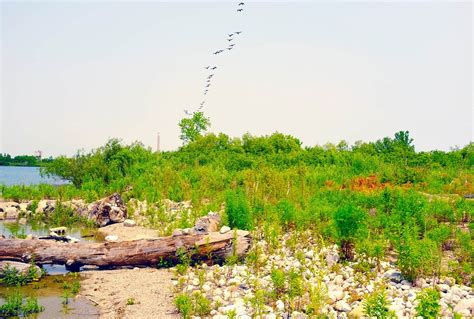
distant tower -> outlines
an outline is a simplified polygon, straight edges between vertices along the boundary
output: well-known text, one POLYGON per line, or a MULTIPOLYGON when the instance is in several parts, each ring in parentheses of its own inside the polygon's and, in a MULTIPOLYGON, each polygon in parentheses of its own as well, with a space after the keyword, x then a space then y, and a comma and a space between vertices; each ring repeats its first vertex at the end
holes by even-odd
POLYGON ((159 152, 160 152, 160 134, 158 131, 157 136, 157 147, 156 151, 159 152))
POLYGON ((34 152, 36 157, 40 160, 42 159, 42 151, 40 150, 38 150, 34 152))

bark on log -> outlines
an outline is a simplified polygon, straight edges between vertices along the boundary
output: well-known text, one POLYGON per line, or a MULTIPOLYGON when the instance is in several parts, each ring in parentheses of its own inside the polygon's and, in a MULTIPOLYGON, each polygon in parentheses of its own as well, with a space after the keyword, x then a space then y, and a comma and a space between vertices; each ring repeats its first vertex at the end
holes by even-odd
POLYGON ((0 260, 9 260, 29 263, 34 257, 34 262, 39 265, 46 264, 61 264, 74 271, 78 271, 81 266, 92 265, 103 267, 132 266, 157 266, 161 261, 179 262, 178 255, 183 252, 187 252, 193 261, 219 262, 232 255, 243 257, 250 247, 251 239, 249 232, 239 230, 225 233, 213 232, 206 234, 193 234, 165 237, 157 239, 149 239, 130 241, 99 243, 65 243, 33 239, 29 240, 15 239, 0 239, 0 260))

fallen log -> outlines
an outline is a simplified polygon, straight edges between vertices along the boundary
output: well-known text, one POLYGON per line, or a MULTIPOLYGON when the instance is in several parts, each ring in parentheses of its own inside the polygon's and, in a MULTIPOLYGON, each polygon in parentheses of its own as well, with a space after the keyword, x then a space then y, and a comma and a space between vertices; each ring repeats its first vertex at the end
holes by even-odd
POLYGON ((220 262, 233 255, 242 258, 250 248, 251 240, 250 234, 246 231, 236 230, 222 234, 218 232, 211 232, 207 234, 185 234, 154 239, 146 239, 130 241, 98 243, 66 243, 46 240, 32 239, 0 239, 0 260, 8 260, 29 263, 32 259, 37 265, 50 264, 66 265, 66 268, 72 271, 78 271, 81 266, 93 265, 105 268, 124 266, 155 266, 165 261, 175 264, 180 262, 180 256, 185 252, 193 261, 220 262))

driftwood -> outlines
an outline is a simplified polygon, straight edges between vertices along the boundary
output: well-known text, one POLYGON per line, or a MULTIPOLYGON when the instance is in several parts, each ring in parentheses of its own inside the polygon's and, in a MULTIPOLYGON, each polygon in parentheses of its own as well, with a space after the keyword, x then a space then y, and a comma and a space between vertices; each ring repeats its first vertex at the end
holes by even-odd
POLYGON ((164 261, 179 263, 179 256, 185 252, 189 255, 192 261, 219 262, 232 255, 243 257, 250 247, 251 239, 248 231, 237 231, 229 231, 223 234, 216 232, 211 232, 207 234, 183 234, 155 239, 101 243, 65 243, 47 240, 33 239, 29 240, 15 239, 0 239, 0 260, 8 260, 29 263, 32 259, 37 265, 48 264, 58 264, 65 265, 70 271, 78 271, 83 265, 93 265, 105 268, 121 266, 155 266, 164 261))

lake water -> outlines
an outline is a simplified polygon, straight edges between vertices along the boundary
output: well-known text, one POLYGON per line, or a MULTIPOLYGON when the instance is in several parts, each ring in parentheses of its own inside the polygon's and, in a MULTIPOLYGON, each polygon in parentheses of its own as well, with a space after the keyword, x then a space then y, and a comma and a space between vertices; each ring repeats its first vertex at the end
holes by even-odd
POLYGON ((0 185, 5 185, 9 186, 14 185, 28 185, 39 184, 43 183, 48 184, 58 185, 67 183, 67 181, 62 180, 58 178, 51 178, 41 177, 39 167, 26 167, 4 166, 0 166, 0 185))

